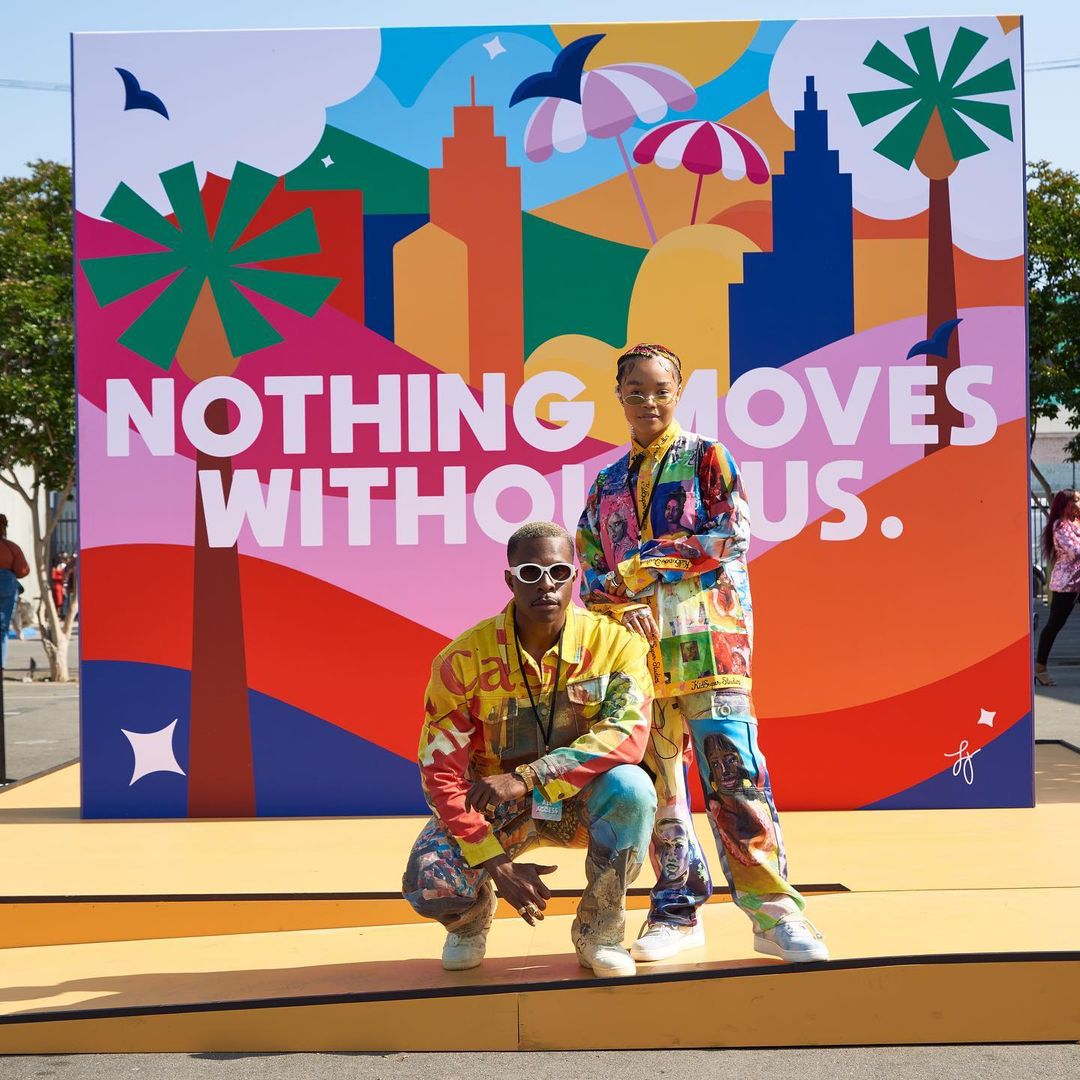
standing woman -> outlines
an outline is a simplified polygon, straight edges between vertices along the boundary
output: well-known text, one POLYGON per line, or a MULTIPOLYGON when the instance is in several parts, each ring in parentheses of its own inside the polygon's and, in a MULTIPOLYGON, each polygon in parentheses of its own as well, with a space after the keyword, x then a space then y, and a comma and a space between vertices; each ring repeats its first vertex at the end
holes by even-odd
POLYGON ((1035 666, 1035 680, 1045 686, 1055 686, 1055 681, 1048 673, 1047 664, 1054 641, 1076 605, 1080 586, 1080 492, 1067 489, 1058 492, 1054 497, 1041 539, 1042 550, 1046 561, 1054 563, 1049 585, 1052 595, 1048 621, 1039 638, 1035 666))
POLYGON ((673 417, 682 389, 681 361, 674 353, 660 345, 638 344, 618 360, 616 391, 630 426, 630 451, 600 472, 591 489, 577 532, 584 603, 593 610, 604 611, 648 640, 655 697, 651 739, 644 763, 654 777, 659 804, 650 855, 657 878, 648 919, 630 953, 639 961, 659 960, 705 943, 697 912, 712 893, 708 867, 694 830, 687 792, 687 770, 692 747, 707 796, 707 811, 733 898, 754 923, 754 950, 791 961, 825 960, 829 954, 820 934, 803 917, 804 900, 786 879, 786 858, 751 699, 750 657, 753 627, 746 558, 749 539, 748 509, 735 462, 722 444, 682 430, 673 417))
POLYGON ((19 593, 18 579, 29 575, 29 567, 24 554, 18 545, 7 539, 8 520, 6 515, 0 514, 0 669, 6 667, 7 640, 12 616, 19 593))

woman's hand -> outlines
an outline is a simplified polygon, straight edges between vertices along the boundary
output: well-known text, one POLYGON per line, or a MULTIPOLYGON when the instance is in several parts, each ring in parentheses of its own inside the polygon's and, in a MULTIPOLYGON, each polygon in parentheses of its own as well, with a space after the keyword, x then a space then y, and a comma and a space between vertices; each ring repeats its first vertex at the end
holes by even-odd
POLYGON ((628 590, 617 570, 610 571, 608 579, 609 582, 606 590, 609 594, 624 598, 628 596, 628 590))
POLYGON ((623 614, 621 622, 624 627, 643 636, 651 646, 658 644, 660 637, 660 632, 651 611, 646 608, 629 611, 623 614))

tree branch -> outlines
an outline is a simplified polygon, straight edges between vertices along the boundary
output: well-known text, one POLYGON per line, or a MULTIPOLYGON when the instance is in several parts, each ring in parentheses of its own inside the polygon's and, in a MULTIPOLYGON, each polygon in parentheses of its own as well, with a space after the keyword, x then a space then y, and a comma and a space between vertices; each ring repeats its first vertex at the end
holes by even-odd
POLYGON ((1044 490, 1046 497, 1048 501, 1052 500, 1053 494, 1052 488, 1033 460, 1029 460, 1030 470, 1044 490))

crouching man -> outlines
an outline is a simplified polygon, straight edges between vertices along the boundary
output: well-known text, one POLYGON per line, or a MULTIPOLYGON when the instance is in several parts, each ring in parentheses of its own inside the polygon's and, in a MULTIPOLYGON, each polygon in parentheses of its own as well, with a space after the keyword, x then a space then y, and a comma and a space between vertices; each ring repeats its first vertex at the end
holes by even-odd
POLYGON ((472 968, 482 963, 498 893, 532 926, 542 918, 550 893, 542 878, 557 867, 514 861, 535 846, 587 847, 585 887, 570 934, 580 963, 602 977, 634 975, 635 964, 623 946, 626 890, 647 857, 656 802, 652 780, 639 766, 650 732, 651 683, 645 663, 646 643, 611 619, 570 605, 575 574, 572 539, 562 528, 544 521, 525 524, 509 539, 504 577, 513 597, 503 611, 471 628, 434 659, 419 750, 422 785, 433 815, 414 844, 403 879, 403 893, 418 914, 438 920, 448 931, 441 960, 448 971, 472 968))

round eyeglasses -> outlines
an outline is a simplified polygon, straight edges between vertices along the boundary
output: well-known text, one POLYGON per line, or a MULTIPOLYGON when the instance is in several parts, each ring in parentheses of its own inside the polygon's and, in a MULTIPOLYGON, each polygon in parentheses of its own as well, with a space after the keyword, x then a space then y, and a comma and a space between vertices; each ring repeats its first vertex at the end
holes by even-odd
POLYGON ((516 579, 525 584, 537 584, 546 573, 554 585, 563 585, 572 579, 576 571, 572 564, 563 561, 548 565, 529 563, 509 567, 509 571, 516 579))
POLYGON ((622 404, 637 407, 651 402, 661 406, 669 404, 675 400, 675 393, 668 391, 661 391, 655 394, 649 395, 636 392, 626 394, 621 397, 622 404))

